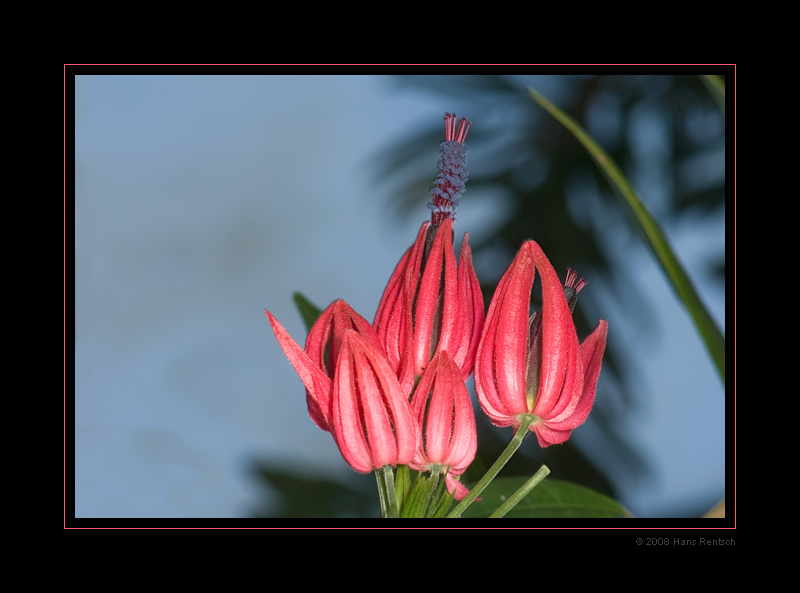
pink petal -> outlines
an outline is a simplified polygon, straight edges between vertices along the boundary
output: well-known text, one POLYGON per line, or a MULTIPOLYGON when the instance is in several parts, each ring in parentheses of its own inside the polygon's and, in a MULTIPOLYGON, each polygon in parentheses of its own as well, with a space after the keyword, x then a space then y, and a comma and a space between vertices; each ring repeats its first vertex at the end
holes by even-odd
POLYGON ((300 378, 307 390, 307 400, 309 413, 313 421, 323 430, 331 431, 331 401, 333 386, 331 380, 319 366, 304 351, 270 312, 265 310, 279 344, 300 378))
MULTIPOLYGON (((455 491, 454 499, 460 501, 470 492, 460 481, 456 480, 452 473, 448 473, 445 478, 445 482, 448 492, 452 493, 455 491)), ((475 501, 483 500, 476 496, 475 501)))
POLYGON ((585 339, 580 348, 584 374, 583 387, 580 401, 571 415, 562 421, 547 421, 546 426, 558 430, 573 429, 582 424, 588 416, 592 408, 595 399, 596 387, 601 368, 603 354, 605 349, 607 333, 607 323, 604 319, 600 321, 597 328, 585 339))
POLYGON ((540 246, 533 241, 529 241, 535 262, 542 279, 542 362, 538 392, 533 413, 545 419, 560 414, 570 406, 574 409, 580 396, 582 377, 579 359, 579 343, 570 311, 564 295, 562 283, 540 246))
POLYGON ((530 248, 524 245, 499 282, 489 306, 477 352, 474 371, 476 390, 481 407, 495 425, 501 427, 515 424, 517 414, 528 412, 525 394, 525 356, 529 299, 535 273, 530 248))
POLYGON ((468 235, 465 234, 460 253, 458 271, 459 309, 463 311, 463 328, 458 350, 453 356, 460 369, 465 381, 473 371, 477 348, 479 343, 484 322, 484 304, 482 292, 472 264, 471 250, 468 243, 468 235))
POLYGON ((509 278, 508 284, 502 295, 502 300, 494 314, 498 316, 495 338, 495 355, 494 359, 497 389, 506 412, 510 416, 515 417, 520 414, 529 413, 526 395, 526 352, 530 297, 535 274, 531 241, 523 245, 506 274, 509 278))
POLYGON ((446 219, 437 230, 415 295, 409 292, 414 308, 414 334, 413 351, 415 376, 421 376, 436 350, 441 349, 456 351, 460 327, 459 322, 463 313, 458 306, 458 281, 455 257, 452 246, 453 241, 452 220, 446 219))
POLYGON ((412 260, 413 245, 405 253, 396 267, 382 296, 374 321, 374 327, 380 338, 389 359, 395 371, 399 375, 403 359, 410 346, 411 333, 407 329, 410 325, 410 315, 406 309, 407 299, 405 289, 405 280, 409 264, 412 260))
POLYGON ((572 430, 555 430, 548 427, 546 423, 542 423, 532 427, 532 429, 536 435, 539 443, 542 448, 546 448, 550 445, 563 443, 571 437, 572 430))

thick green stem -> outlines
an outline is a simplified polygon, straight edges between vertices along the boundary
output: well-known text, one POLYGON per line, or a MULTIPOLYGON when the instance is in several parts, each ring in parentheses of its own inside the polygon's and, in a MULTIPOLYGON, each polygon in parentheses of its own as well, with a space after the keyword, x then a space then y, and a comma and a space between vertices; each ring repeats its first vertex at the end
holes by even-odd
POLYGON ((470 491, 451 511, 446 518, 457 518, 489 484, 504 466, 519 447, 530 426, 534 419, 534 415, 524 415, 522 421, 510 443, 486 473, 470 491))
POLYGON ((551 472, 546 465, 543 465, 525 484, 490 515, 489 518, 501 518, 515 506, 536 486, 551 472))
POLYGON ((381 518, 398 518, 399 516, 397 505, 394 476, 391 466, 387 465, 378 470, 375 470, 378 487, 381 506, 381 518))

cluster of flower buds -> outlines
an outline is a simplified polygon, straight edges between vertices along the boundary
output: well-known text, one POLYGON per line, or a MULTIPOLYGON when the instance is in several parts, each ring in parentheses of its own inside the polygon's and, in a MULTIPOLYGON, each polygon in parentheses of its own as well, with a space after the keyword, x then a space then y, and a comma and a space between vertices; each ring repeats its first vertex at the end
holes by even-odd
POLYGON ((485 317, 481 289, 473 267, 468 238, 465 234, 457 264, 453 246, 454 211, 466 180, 464 141, 470 122, 447 113, 438 177, 432 190, 431 221, 423 224, 413 245, 405 252, 389 280, 372 325, 342 300, 335 301, 317 318, 302 349, 272 314, 266 311, 276 337, 306 388, 309 415, 321 429, 331 432, 345 460, 358 472, 368 472, 389 466, 408 465, 418 471, 443 472, 448 490, 460 501, 468 491, 457 479, 473 461, 477 447, 475 419, 465 382, 474 371, 479 404, 496 426, 519 426, 524 416, 534 416, 530 427, 543 447, 567 440, 572 430, 585 420, 592 406, 606 339, 605 321, 580 345, 571 314, 584 280, 570 270, 564 287, 539 246, 533 241, 526 242, 501 280, 485 317), (530 294, 536 269, 543 279, 542 309, 529 316, 530 294))

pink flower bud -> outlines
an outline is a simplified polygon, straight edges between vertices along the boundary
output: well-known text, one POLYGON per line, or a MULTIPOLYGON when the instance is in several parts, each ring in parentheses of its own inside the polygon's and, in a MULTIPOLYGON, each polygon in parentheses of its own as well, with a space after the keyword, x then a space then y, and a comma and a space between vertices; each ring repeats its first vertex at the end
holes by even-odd
MULTIPOLYGON (((475 364, 476 389, 481 407, 496 426, 519 426, 523 415, 534 415, 530 430, 534 431, 542 447, 566 441, 574 428, 584 422, 593 404, 606 338, 607 324, 603 319, 582 347, 579 343, 564 290, 554 269, 537 243, 527 240, 499 283, 488 310, 475 364), (542 309, 529 317, 530 293, 537 268, 542 278, 542 309)), ((578 282, 570 275, 567 286, 575 295, 585 282, 578 282)))
POLYGON ((281 347, 298 374, 306 388, 309 413, 313 421, 323 430, 331 431, 331 400, 333 392, 333 379, 344 333, 348 330, 353 330, 361 335, 376 348, 382 349, 381 343, 372 326, 343 300, 336 300, 322 313, 309 332, 304 351, 285 329, 269 312, 265 311, 281 347), (326 362, 326 350, 328 358, 326 362))
POLYGON ((417 449, 419 440, 418 428, 408 401, 383 351, 355 331, 347 329, 343 336, 334 381, 332 404, 332 417, 333 435, 345 460, 357 471, 366 473, 388 465, 393 466, 410 463, 417 449))
POLYGON ((461 500, 469 491, 454 477, 463 473, 473 461, 477 448, 477 437, 474 415, 469 395, 462 374, 449 354, 443 350, 436 353, 428 366, 413 395, 411 407, 421 431, 421 443, 410 466, 419 471, 431 471, 433 465, 439 466, 439 471, 446 474, 446 483, 449 492, 455 491, 456 499, 461 500))
POLYGON ((405 392, 410 395, 416 380, 423 375, 428 364, 437 351, 444 350, 450 351, 465 380, 471 374, 484 317, 483 298, 472 264, 471 253, 466 234, 461 250, 459 266, 457 268, 453 245, 452 220, 446 218, 438 228, 427 222, 423 224, 414 245, 407 251, 396 268, 386 288, 375 317, 374 326, 405 392))

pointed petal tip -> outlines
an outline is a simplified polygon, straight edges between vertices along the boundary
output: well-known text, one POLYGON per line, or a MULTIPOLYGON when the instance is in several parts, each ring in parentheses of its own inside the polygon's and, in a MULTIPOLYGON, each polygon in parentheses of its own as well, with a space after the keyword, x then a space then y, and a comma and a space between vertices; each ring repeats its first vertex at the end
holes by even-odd
MULTIPOLYGON (((448 473, 445 478, 445 483, 449 493, 454 493, 455 501, 460 501, 471 492, 470 490, 459 481, 450 473, 448 473)), ((476 502, 483 500, 479 497, 477 497, 473 500, 476 502)))
POLYGON ((312 419, 319 428, 330 432, 331 428, 330 417, 330 404, 333 387, 331 379, 315 363, 271 313, 265 310, 271 324, 273 332, 282 350, 302 382, 306 389, 308 409, 312 419))

